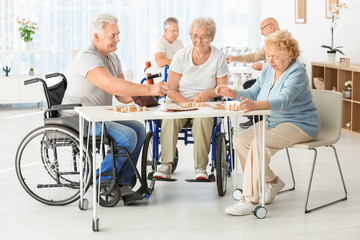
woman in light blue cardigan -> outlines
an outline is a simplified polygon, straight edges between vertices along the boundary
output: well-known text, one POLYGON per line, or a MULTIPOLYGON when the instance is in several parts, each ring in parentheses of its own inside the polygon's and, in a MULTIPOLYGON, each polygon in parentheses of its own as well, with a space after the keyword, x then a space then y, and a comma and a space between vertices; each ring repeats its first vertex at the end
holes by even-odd
MULTIPOLYGON (((265 151, 265 166, 266 172, 265 179, 266 183, 265 192, 265 205, 273 201, 276 195, 285 185, 283 181, 273 173, 269 166, 270 160, 273 155, 280 150, 297 143, 309 141, 315 138, 318 134, 320 127, 320 120, 313 99, 308 78, 305 69, 300 63, 296 61, 300 53, 297 41, 293 38, 289 32, 285 31, 278 31, 269 36, 265 41, 265 46, 267 57, 267 63, 263 66, 262 74, 252 87, 248 89, 236 91, 224 85, 217 87, 216 92, 217 94, 241 101, 239 108, 245 112, 256 110, 270 109, 272 113, 266 117, 266 130, 265 137, 266 142, 265 151)), ((236 137, 235 141, 235 145, 244 174, 243 179, 243 191, 242 198, 236 204, 225 209, 226 212, 233 215, 246 215, 251 214, 259 203, 259 184, 257 151, 260 145, 254 142, 254 127, 257 128, 263 123, 259 122, 236 137)))

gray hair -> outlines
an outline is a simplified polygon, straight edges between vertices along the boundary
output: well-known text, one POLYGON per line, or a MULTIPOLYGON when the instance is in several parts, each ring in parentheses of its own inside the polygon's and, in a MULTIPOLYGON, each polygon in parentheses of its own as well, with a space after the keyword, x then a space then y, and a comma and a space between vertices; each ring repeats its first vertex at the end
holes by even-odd
POLYGON ((206 17, 197 17, 192 21, 189 33, 190 35, 191 36, 193 32, 193 29, 196 28, 206 27, 208 29, 208 33, 210 37, 213 37, 215 35, 216 31, 216 25, 213 19, 210 17, 204 18, 206 17))
POLYGON ((110 14, 104 13, 102 13, 92 20, 90 24, 90 41, 92 42, 94 39, 94 34, 96 33, 100 35, 102 35, 104 31, 104 25, 105 23, 116 24, 118 23, 118 19, 114 16, 110 14))
POLYGON ((168 29, 168 28, 171 22, 172 23, 179 25, 179 21, 174 17, 170 17, 168 18, 164 21, 163 26, 164 29, 168 29))

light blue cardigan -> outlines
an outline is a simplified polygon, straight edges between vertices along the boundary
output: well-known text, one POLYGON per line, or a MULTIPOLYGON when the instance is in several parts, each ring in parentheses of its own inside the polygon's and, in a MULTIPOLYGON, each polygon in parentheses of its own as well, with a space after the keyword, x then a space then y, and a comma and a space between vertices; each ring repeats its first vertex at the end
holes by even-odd
POLYGON ((314 103, 307 74, 305 68, 298 62, 296 61, 291 64, 272 88, 275 75, 275 69, 274 71, 268 62, 264 64, 261 76, 257 80, 251 88, 244 90, 238 90, 236 96, 237 101, 242 97, 260 101, 265 100, 269 101, 271 113, 266 119, 266 124, 269 129, 275 127, 279 124, 287 122, 296 125, 312 137, 316 137, 319 133, 320 123, 319 117, 314 103))

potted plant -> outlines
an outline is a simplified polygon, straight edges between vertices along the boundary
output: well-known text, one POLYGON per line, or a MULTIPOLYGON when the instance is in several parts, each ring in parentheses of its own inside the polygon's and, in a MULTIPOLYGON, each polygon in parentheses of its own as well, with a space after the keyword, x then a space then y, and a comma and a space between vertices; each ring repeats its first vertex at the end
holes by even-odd
POLYGON ((343 98, 350 99, 351 99, 352 85, 352 81, 350 80, 348 81, 346 81, 344 85, 346 88, 343 92, 343 98))
POLYGON ((344 47, 342 46, 340 46, 334 47, 334 29, 337 25, 336 21, 339 19, 339 10, 341 10, 343 8, 348 8, 348 5, 345 3, 340 3, 342 4, 336 3, 334 4, 332 4, 331 14, 331 18, 332 20, 330 30, 331 28, 331 45, 323 45, 320 47, 328 49, 327 54, 328 52, 328 61, 331 63, 335 63, 336 56, 336 52, 340 52, 343 56, 345 54, 339 49, 344 47))
POLYGON ((21 39, 22 39, 24 44, 23 46, 24 50, 28 50, 30 44, 33 39, 33 35, 35 34, 35 30, 37 30, 40 28, 36 27, 35 28, 36 23, 32 22, 29 21, 24 18, 21 20, 20 21, 18 17, 16 20, 20 25, 19 29, 21 39))
POLYGON ((29 71, 29 76, 33 76, 34 74, 34 69, 31 67, 29 71))

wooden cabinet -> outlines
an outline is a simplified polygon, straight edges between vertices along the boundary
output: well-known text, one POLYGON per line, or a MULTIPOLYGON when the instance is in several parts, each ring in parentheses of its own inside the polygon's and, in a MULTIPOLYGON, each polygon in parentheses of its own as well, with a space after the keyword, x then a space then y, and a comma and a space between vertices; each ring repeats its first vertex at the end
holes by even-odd
POLYGON ((342 118, 343 120, 342 124, 343 128, 350 131, 354 133, 360 134, 360 64, 351 64, 348 66, 341 65, 338 63, 332 64, 325 62, 311 62, 311 87, 315 88, 314 78, 322 78, 324 81, 324 90, 331 90, 336 89, 336 91, 342 92, 346 89, 345 82, 352 81, 352 89, 351 98, 347 99, 343 97, 343 114, 342 118))

